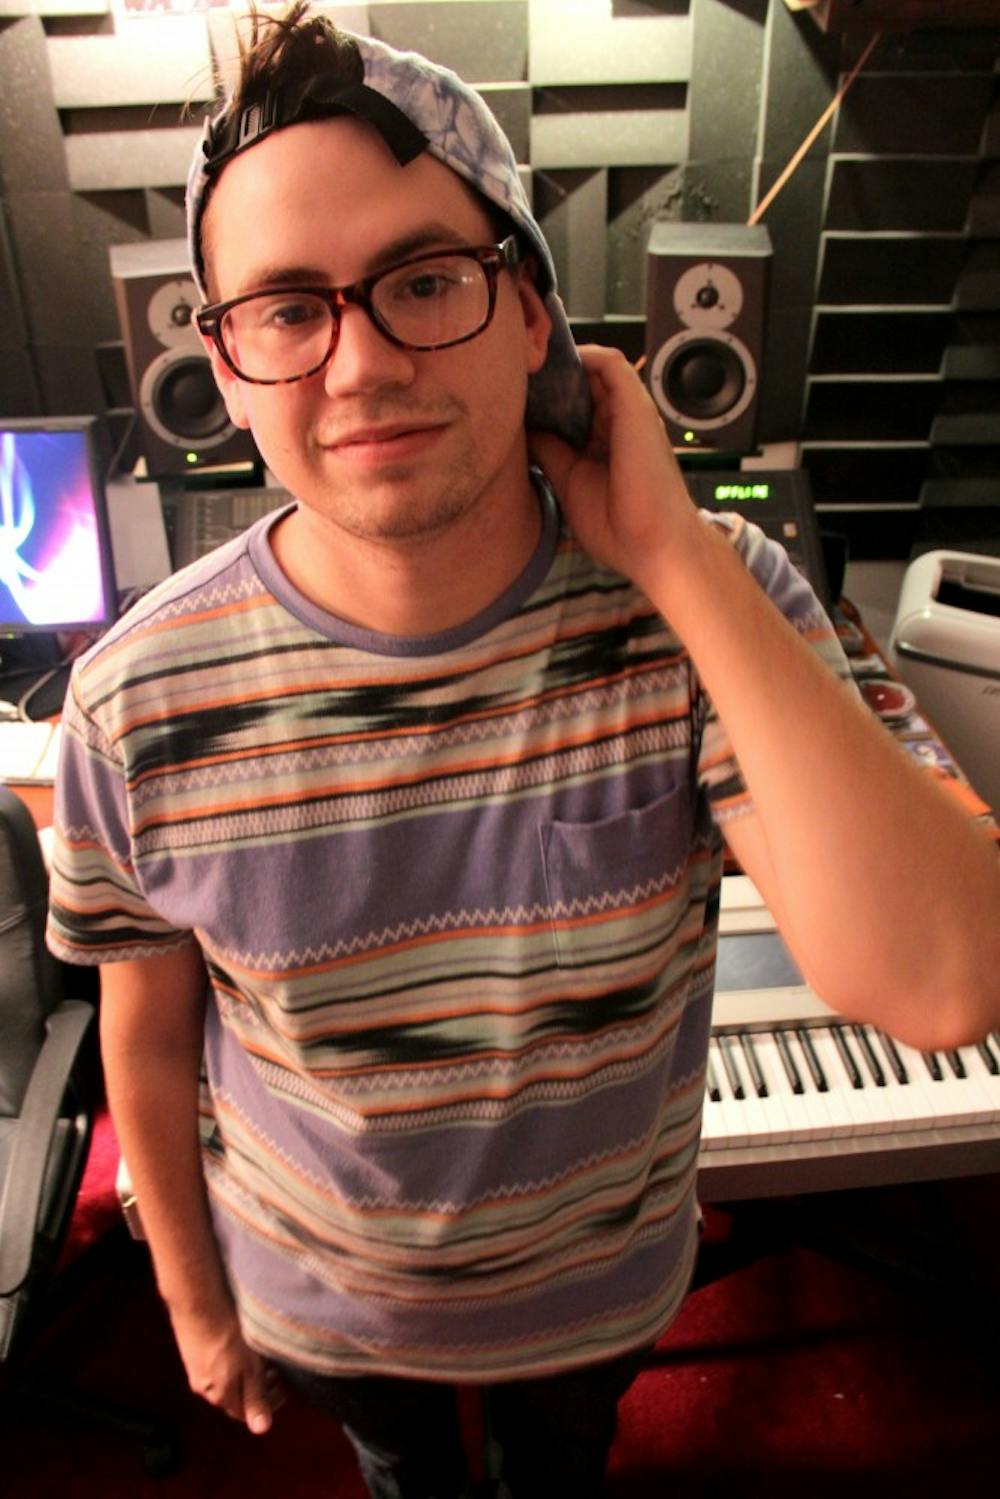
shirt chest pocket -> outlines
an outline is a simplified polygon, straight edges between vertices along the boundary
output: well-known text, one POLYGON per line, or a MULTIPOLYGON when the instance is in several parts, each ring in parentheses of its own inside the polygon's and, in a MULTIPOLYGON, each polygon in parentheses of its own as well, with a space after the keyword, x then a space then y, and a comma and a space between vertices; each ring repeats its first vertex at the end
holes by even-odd
POLYGON ((684 782, 644 806, 594 822, 549 821, 539 828, 551 925, 560 966, 574 968, 619 962, 642 966, 645 957, 662 964, 682 937, 687 910, 694 815, 693 792, 684 782))

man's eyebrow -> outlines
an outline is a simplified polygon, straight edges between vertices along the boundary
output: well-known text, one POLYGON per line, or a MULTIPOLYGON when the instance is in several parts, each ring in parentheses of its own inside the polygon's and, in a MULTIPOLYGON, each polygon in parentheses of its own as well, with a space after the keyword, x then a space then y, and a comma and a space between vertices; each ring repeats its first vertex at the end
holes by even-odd
MULTIPOLYGON (((432 221, 421 225, 384 245, 369 262, 365 271, 366 275, 374 274, 412 256, 437 249, 466 248, 480 240, 473 241, 444 222, 432 221)), ((239 295, 262 288, 333 284, 325 268, 306 265, 285 265, 256 266, 236 294, 239 295)), ((483 239, 492 239, 492 235, 488 234, 483 239)))

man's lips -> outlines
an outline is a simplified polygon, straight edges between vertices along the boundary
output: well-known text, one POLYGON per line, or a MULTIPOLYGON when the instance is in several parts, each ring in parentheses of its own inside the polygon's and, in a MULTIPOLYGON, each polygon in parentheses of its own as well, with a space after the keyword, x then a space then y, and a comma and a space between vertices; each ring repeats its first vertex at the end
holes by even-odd
POLYGON ((395 460, 420 453, 433 444, 445 429, 446 422, 415 424, 411 422, 358 428, 323 439, 322 447, 350 461, 377 462, 395 460))

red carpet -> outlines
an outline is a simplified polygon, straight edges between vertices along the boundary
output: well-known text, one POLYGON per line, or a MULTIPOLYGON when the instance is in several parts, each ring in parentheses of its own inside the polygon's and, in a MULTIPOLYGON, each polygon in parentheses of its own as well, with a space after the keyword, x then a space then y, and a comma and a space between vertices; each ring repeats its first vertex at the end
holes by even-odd
MULTIPOLYGON (((979 1298, 946 1300, 805 1248, 786 1249, 697 1291, 624 1402, 608 1486, 613 1499, 679 1499, 706 1495, 912 1496, 995 1491, 998 1460, 1000 1374, 996 1309, 997 1181, 986 1178, 938 1190, 870 1194, 883 1216, 950 1218, 944 1251, 954 1256, 964 1283, 983 1282, 979 1298)), ((146 1476, 136 1440, 117 1433, 60 1425, 30 1411, 4 1420, 0 1458, 0 1490, 11 1499, 183 1499, 365 1499, 349 1448, 339 1430, 299 1405, 285 1406, 270 1437, 255 1439, 189 1395, 141 1246, 126 1246, 126 1253, 94 1271, 39 1346, 38 1360, 88 1388, 144 1406, 174 1423, 184 1443, 184 1465, 169 1479, 146 1476)), ((105 1231, 116 1152, 113 1136, 105 1126, 97 1134, 79 1216, 87 1238, 105 1231)), ((725 1239, 730 1220, 718 1212, 710 1217, 713 1238, 725 1239)))

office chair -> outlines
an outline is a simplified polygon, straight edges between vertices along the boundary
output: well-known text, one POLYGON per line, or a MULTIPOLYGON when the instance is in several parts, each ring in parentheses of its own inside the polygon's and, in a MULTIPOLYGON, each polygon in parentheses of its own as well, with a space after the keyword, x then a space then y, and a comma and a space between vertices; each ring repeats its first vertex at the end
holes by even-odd
POLYGON ((138 1411, 32 1373, 23 1357, 53 1282, 87 1158, 94 1118, 102 1093, 95 1035, 95 1008, 89 1001, 65 997, 67 969, 48 952, 43 939, 47 901, 47 878, 34 824, 24 804, 5 786, 0 786, 0 1401, 27 1400, 73 1418, 113 1427, 140 1438, 148 1472, 167 1473, 177 1464, 177 1445, 168 1426, 138 1411))

